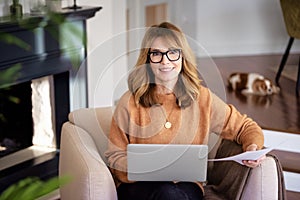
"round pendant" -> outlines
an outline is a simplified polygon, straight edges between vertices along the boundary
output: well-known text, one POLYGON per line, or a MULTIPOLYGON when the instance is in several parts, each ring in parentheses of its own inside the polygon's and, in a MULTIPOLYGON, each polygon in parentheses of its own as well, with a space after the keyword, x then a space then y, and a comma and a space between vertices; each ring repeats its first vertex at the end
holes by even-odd
POLYGON ((166 129, 172 128, 171 127, 172 125, 168 120, 164 125, 166 129))

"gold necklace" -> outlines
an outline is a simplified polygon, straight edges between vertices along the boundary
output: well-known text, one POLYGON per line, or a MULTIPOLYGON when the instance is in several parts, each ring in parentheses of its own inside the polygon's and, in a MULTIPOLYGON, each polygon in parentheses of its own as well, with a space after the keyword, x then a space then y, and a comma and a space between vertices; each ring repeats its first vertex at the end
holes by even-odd
POLYGON ((172 123, 167 120, 165 124, 164 125, 165 128, 168 129, 172 127, 172 123))
POLYGON ((172 126, 172 124, 169 119, 173 111, 175 106, 173 104, 173 106, 168 116, 168 118, 164 112, 163 112, 165 116, 166 121, 164 125, 164 126, 166 129, 170 129, 172 126))

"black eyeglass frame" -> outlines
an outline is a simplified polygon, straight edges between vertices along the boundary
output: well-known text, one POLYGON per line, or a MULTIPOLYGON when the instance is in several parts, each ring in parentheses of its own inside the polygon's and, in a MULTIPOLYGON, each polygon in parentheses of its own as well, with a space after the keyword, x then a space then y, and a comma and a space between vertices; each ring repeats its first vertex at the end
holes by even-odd
POLYGON ((151 51, 149 50, 148 54, 150 62, 154 63, 158 63, 162 62, 164 55, 166 55, 166 57, 167 57, 169 61, 174 62, 180 59, 181 55, 181 49, 171 49, 165 52, 155 51, 151 51), (154 62, 153 62, 151 58, 151 54, 153 54, 154 53, 159 53, 161 54, 161 58, 160 61, 154 62), (168 55, 169 52, 173 52, 171 51, 178 51, 179 53, 178 58, 176 59, 170 59, 168 55))

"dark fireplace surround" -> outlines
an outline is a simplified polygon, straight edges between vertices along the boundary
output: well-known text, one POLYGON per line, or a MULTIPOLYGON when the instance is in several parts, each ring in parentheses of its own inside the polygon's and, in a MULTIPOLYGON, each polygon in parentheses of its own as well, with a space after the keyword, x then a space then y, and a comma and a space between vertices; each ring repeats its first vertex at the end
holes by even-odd
POLYGON ((10 185, 20 180, 29 176, 33 176, 45 179, 58 175, 58 167, 61 125, 65 122, 70 111, 70 84, 74 81, 80 66, 80 73, 84 90, 84 94, 79 94, 85 98, 82 106, 87 107, 87 72, 85 59, 87 54, 86 45, 86 20, 93 17, 102 7, 83 7, 80 9, 63 9, 59 12, 51 13, 53 19, 59 19, 58 21, 44 16, 35 16, 25 15, 20 19, 13 19, 9 17, 0 17, 0 38, 9 34, 25 42, 28 49, 20 47, 0 39, 0 75, 0 88, 9 87, 26 83, 34 79, 51 75, 53 78, 55 114, 54 121, 57 151, 25 161, 0 171, 0 193, 10 185), (64 38, 60 38, 66 23, 75 27, 80 31, 80 37, 76 44, 62 45, 61 42, 64 38), (3 74, 10 74, 9 71, 16 69, 17 76, 7 77, 3 77, 3 74), (76 57, 76 62, 73 61, 74 57, 76 57), (75 56, 67 56, 71 54, 75 56))

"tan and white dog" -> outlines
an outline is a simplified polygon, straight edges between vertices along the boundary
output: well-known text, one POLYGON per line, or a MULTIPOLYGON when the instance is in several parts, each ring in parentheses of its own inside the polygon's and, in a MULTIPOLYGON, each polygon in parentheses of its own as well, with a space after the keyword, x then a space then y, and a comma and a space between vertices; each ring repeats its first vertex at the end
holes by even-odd
POLYGON ((262 96, 275 94, 279 92, 280 88, 273 84, 271 80, 258 73, 241 73, 237 72, 231 74, 228 79, 228 86, 235 91, 239 91, 243 93, 244 94, 251 94, 260 95, 262 96))

